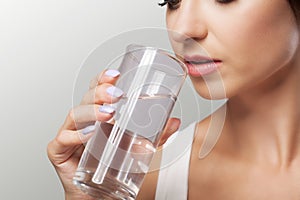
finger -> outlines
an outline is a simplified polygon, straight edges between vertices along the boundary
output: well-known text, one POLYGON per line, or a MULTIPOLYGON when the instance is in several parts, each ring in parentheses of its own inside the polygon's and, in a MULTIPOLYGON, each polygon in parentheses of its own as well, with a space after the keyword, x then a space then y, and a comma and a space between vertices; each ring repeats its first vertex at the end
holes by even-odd
POLYGON ((120 74, 121 73, 117 70, 113 69, 106 69, 108 70, 103 71, 98 75, 91 80, 89 87, 90 89, 94 88, 98 85, 102 83, 106 83, 115 84, 120 74))
POLYGON ((114 112, 114 108, 108 105, 97 105, 93 104, 95 105, 80 105, 70 110, 69 114, 68 114, 64 123, 62 126, 61 130, 76 130, 81 129, 84 127, 95 123, 95 121, 106 121, 110 120, 113 116, 114 112))
POLYGON ((179 120, 181 119, 175 118, 170 118, 167 123, 163 132, 161 139, 160 138, 159 146, 163 145, 171 135, 172 135, 179 129, 181 121, 179 120))
POLYGON ((69 157, 73 155, 75 151, 76 151, 85 143, 92 137, 95 132, 95 125, 91 126, 89 126, 81 130, 76 131, 66 130, 59 132, 55 139, 51 141, 48 145, 47 150, 48 156, 52 163, 56 164, 57 165, 66 161, 69 157))
POLYGON ((97 86, 93 89, 90 89, 85 95, 82 100, 81 104, 100 104, 107 103, 109 104, 117 102, 122 96, 123 95, 123 91, 120 89, 109 83, 104 83, 102 84, 97 86))

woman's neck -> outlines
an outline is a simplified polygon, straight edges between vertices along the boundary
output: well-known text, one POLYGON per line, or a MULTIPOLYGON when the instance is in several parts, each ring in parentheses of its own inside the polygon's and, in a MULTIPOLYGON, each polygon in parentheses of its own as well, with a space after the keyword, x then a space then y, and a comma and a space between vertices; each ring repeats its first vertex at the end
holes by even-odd
POLYGON ((293 63, 292 67, 287 67, 279 71, 269 79, 260 84, 256 87, 237 96, 230 99, 227 104, 227 115, 226 126, 231 134, 229 135, 240 152, 257 160, 281 166, 288 166, 300 153, 300 85, 299 81, 300 73, 300 66, 293 63))

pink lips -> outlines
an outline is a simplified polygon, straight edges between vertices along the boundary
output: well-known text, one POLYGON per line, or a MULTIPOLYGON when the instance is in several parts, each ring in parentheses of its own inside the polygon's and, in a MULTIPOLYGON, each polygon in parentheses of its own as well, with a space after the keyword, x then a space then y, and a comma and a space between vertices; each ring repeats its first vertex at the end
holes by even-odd
POLYGON ((217 71, 221 64, 222 63, 221 60, 211 58, 197 55, 195 56, 186 56, 184 57, 184 61, 188 69, 189 75, 196 77, 207 75, 213 73, 217 71))

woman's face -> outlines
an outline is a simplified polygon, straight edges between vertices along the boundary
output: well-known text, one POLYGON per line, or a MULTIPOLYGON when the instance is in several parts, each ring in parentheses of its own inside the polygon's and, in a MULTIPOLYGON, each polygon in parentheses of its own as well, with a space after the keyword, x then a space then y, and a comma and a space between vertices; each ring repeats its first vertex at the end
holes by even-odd
POLYGON ((169 5, 166 17, 167 21, 167 27, 170 31, 170 40, 175 52, 183 58, 189 69, 189 74, 195 88, 200 95, 206 98, 218 98, 231 97, 254 86, 259 87, 260 83, 270 77, 275 72, 290 64, 296 56, 297 49, 299 45, 299 29, 292 10, 289 5, 288 0, 183 0, 178 3, 173 5, 169 5))

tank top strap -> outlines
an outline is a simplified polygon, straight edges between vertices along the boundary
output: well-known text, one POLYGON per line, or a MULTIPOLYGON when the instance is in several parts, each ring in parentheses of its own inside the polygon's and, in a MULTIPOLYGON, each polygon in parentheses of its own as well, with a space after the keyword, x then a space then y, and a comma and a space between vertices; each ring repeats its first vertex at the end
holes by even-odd
POLYGON ((156 193, 155 200, 186 200, 188 195, 188 180, 190 159, 191 149, 194 136, 196 121, 187 127, 183 130, 177 132, 170 137, 163 147, 161 165, 158 180, 156 193))

